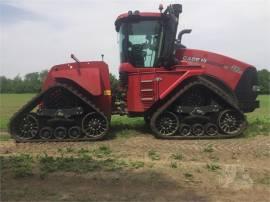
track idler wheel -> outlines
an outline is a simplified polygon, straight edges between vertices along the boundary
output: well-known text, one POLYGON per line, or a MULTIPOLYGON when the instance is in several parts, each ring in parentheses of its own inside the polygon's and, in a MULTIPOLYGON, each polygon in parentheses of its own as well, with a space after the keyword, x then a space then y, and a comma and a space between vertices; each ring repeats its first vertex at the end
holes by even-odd
POLYGON ((94 140, 102 139, 106 134, 106 133, 108 130, 108 122, 106 118, 99 114, 95 112, 92 112, 85 115, 82 121, 82 130, 85 135, 90 138, 94 140))
POLYGON ((204 128, 202 124, 193 124, 192 127, 192 131, 193 135, 198 136, 203 136, 204 134, 204 128))
POLYGON ((181 136, 190 136, 192 131, 191 130, 191 126, 188 124, 181 124, 179 130, 181 136))
POLYGON ((54 136, 56 139, 60 139, 61 140, 66 138, 67 134, 67 129, 64 127, 58 127, 56 128, 55 128, 54 132, 54 136))
POLYGON ((68 132, 68 136, 73 139, 79 138, 81 134, 81 131, 80 127, 76 126, 72 126, 74 127, 69 128, 68 132))
POLYGON ((39 137, 42 139, 47 140, 51 138, 53 134, 53 129, 50 127, 45 127, 41 129, 39 133, 39 137))
POLYGON ((151 128, 155 133, 158 137, 165 138, 169 136, 172 136, 178 131, 179 127, 179 120, 177 116, 174 113, 170 112, 165 112, 161 114, 156 119, 151 121, 151 128))
POLYGON ((39 125, 38 120, 34 114, 28 114, 23 118, 19 124, 17 136, 20 139, 28 140, 34 138, 38 133, 39 129, 39 125))
POLYGON ((218 128, 215 124, 209 123, 207 123, 204 128, 205 132, 206 135, 209 136, 216 136, 218 133, 218 128))
POLYGON ((238 112, 234 110, 224 110, 219 114, 218 121, 218 125, 222 133, 223 133, 227 135, 238 135, 242 133, 246 126, 246 122, 243 115, 238 112))

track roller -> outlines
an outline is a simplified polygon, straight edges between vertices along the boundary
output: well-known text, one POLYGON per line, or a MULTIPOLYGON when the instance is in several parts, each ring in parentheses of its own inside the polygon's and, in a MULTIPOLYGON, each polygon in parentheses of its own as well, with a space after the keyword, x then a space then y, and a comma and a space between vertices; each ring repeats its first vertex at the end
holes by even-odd
POLYGON ((80 127, 76 126, 72 126, 74 127, 69 128, 68 132, 68 136, 73 139, 79 138, 81 134, 81 131, 80 127))
POLYGON ((50 127, 45 127, 41 129, 39 133, 39 137, 42 139, 47 140, 51 138, 53 134, 53 129, 50 127))
POLYGON ((192 127, 192 134, 196 136, 203 136, 204 134, 204 128, 202 124, 193 124, 192 127))
POLYGON ((215 124, 211 123, 207 123, 204 127, 205 134, 208 136, 216 136, 218 133, 218 128, 215 124))
POLYGON ((192 131, 191 130, 191 126, 188 124, 181 124, 179 130, 181 136, 190 136, 192 131))
POLYGON ((67 134, 67 129, 64 127, 57 127, 56 129, 55 127, 54 133, 54 137, 57 139, 62 139, 66 138, 67 134))

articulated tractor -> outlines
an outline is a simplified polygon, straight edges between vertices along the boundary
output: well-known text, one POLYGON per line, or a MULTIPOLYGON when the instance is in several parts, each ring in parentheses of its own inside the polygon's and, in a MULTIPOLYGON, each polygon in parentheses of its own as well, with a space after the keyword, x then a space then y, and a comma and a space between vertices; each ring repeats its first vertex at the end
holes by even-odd
POLYGON ((241 135, 248 125, 244 113, 252 112, 259 107, 259 103, 256 99, 258 88, 256 67, 232 58, 202 50, 190 49, 183 45, 181 40, 183 35, 191 32, 191 30, 182 30, 177 34, 178 20, 182 10, 182 4, 173 4, 164 9, 161 5, 158 12, 150 12, 130 11, 119 16, 115 22, 115 29, 119 35, 120 57, 119 76, 121 92, 117 98, 111 91, 108 65, 102 61, 89 61, 81 62, 73 55, 74 62, 70 63, 57 65, 51 68, 45 80, 40 93, 26 104, 11 118, 9 128, 11 134, 17 142, 68 141, 99 140, 106 138, 110 133, 110 122, 112 115, 118 114, 133 117, 143 117, 146 123, 157 138, 165 139, 206 138, 218 138, 235 137, 241 135))

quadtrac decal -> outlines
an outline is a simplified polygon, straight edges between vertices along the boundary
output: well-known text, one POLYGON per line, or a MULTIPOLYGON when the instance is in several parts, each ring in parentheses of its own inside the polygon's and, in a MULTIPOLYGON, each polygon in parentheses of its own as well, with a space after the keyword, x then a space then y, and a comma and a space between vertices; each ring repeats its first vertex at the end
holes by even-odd
POLYGON ((207 63, 207 59, 205 58, 194 57, 188 56, 183 56, 183 60, 193 62, 203 63, 207 63))

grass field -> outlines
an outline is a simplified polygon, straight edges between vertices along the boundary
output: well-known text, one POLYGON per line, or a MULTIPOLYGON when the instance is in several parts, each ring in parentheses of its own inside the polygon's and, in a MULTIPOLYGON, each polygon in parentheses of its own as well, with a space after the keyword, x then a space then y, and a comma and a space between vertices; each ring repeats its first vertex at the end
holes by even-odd
POLYGON ((34 96, 34 94, 0 94, 0 129, 7 129, 7 126, 10 118, 17 110, 34 96))
POLYGON ((109 139, 104 141, 86 142, 28 143, 14 143, 7 131, 7 125, 11 115, 35 95, 30 94, 26 95, 3 94, 1 98, 0 120, 1 124, 0 137, 0 161, 1 187, 0 201, 146 201, 196 201, 200 202, 225 201, 269 201, 270 189, 270 135, 270 125, 270 96, 260 96, 261 108, 247 115, 249 126, 242 137, 229 139, 197 140, 160 140, 153 137, 141 118, 132 118, 113 116, 109 139))
MULTIPOLYGON (((270 95, 260 95, 259 98, 261 106, 260 108, 251 113, 247 114, 248 121, 250 125, 246 133, 246 136, 252 136, 260 134, 266 135, 270 133, 270 95)), ((6 130, 10 117, 24 104, 34 96, 34 94, 1 94, 0 97, 1 102, 0 117, 0 129, 6 130)), ((119 116, 114 116, 112 119, 112 126, 111 135, 115 137, 116 133, 118 137, 125 136, 134 135, 143 132, 147 131, 147 128, 145 128, 143 118, 128 118, 124 116, 123 117, 119 116)))

